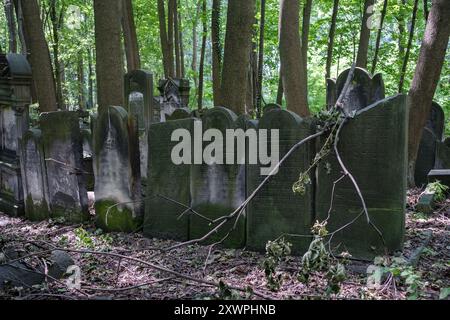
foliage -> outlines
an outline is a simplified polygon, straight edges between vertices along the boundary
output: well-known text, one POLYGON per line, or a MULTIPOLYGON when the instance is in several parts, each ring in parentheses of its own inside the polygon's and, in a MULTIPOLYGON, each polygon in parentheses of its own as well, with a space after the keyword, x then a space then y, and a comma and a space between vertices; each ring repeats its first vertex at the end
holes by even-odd
POLYGON ((441 201, 445 200, 447 191, 449 190, 449 187, 445 185, 444 185, 439 181, 438 181, 428 184, 427 189, 430 193, 431 192, 435 193, 435 198, 437 202, 441 202, 441 201))
POLYGON ((269 241, 266 246, 266 257, 264 260, 262 265, 264 270, 267 281, 267 286, 270 290, 274 291, 278 291, 282 284, 282 274, 277 273, 277 268, 284 259, 291 254, 291 244, 283 239, 285 238, 282 238, 275 241, 269 241))

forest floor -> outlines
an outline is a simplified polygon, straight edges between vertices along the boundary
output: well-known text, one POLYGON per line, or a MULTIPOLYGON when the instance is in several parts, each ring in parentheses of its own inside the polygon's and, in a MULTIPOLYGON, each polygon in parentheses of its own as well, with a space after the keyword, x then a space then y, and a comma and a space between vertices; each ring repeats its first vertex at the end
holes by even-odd
POLYGON ((269 291, 262 263, 265 255, 244 250, 232 250, 206 246, 194 245, 182 247, 151 258, 157 252, 178 243, 172 241, 144 238, 141 234, 101 233, 91 224, 68 226, 52 220, 36 223, 0 214, 0 249, 4 252, 11 249, 16 250, 30 268, 39 270, 39 265, 47 266, 50 248, 56 247, 118 254, 114 256, 91 253, 69 252, 81 272, 81 290, 67 290, 65 279, 32 286, 5 286, 0 292, 0 299, 136 299, 220 299, 235 298, 306 299, 405 299, 415 295, 421 299, 439 299, 440 295, 448 291, 450 286, 450 198, 440 204, 431 216, 412 212, 421 190, 411 190, 408 194, 408 210, 406 224, 406 239, 403 255, 408 259, 420 252, 420 258, 414 267, 400 266, 390 268, 392 277, 388 275, 376 286, 368 286, 367 267, 372 263, 352 261, 346 268, 346 277, 338 294, 327 295, 325 291, 327 286, 326 273, 312 272, 307 286, 297 280, 301 257, 289 257, 279 265, 278 270, 283 280, 281 287, 277 292, 269 291), (158 267, 170 269, 196 279, 227 283, 220 289, 208 284, 178 277, 128 258, 139 259, 158 267), (245 292, 247 286, 260 295, 251 295, 245 292), (240 287, 245 291, 225 290, 230 287, 240 287))

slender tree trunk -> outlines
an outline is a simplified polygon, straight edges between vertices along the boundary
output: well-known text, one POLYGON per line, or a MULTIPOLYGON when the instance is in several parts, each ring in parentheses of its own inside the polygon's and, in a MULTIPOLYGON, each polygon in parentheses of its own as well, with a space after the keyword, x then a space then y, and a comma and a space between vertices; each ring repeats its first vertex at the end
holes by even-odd
POLYGON ((17 53, 17 36, 15 18, 14 10, 14 6, 12 2, 12 0, 5 0, 4 6, 6 19, 7 21, 9 37, 9 52, 13 53, 17 53))
POLYGON ((171 52, 169 47, 167 30, 164 0, 157 0, 159 22, 160 36, 163 60, 164 72, 166 78, 170 77, 173 73, 173 59, 172 61, 173 56, 171 52))
POLYGON ((375 73, 378 60, 379 49, 380 45, 382 32, 384 24, 384 22, 387 10, 388 0, 384 0, 383 7, 381 15, 381 19, 377 35, 375 50, 375 52, 372 65, 371 73, 373 74, 375 73))
POLYGON ((168 30, 168 37, 169 59, 169 75, 171 78, 175 78, 176 76, 175 58, 174 55, 174 8, 175 0, 169 0, 168 3, 168 16, 167 20, 168 30))
POLYGON ((265 0, 261 0, 260 21, 259 47, 258 54, 259 52, 258 60, 258 64, 257 87, 257 91, 256 110, 258 118, 262 116, 262 100, 263 96, 262 89, 263 74, 264 60, 264 56, 265 26, 265 20, 266 2, 265 0))
POLYGON ((181 14, 179 11, 178 15, 179 31, 180 55, 181 71, 181 73, 180 77, 183 78, 185 77, 185 63, 184 50, 182 24, 181 14))
POLYGON ((84 66, 83 55, 81 51, 78 54, 77 76, 78 80, 78 103, 80 110, 85 110, 86 108, 86 102, 84 90, 84 66))
POLYGON ((202 39, 201 53, 200 60, 199 77, 198 98, 198 109, 201 110, 203 106, 203 98, 204 76, 204 70, 206 47, 207 30, 206 13, 207 15, 206 8, 206 0, 202 0, 202 22, 203 26, 202 39))
POLYGON ((334 0, 332 17, 328 40, 327 58, 326 67, 326 79, 330 78, 331 76, 331 69, 333 52, 334 46, 334 42, 336 26, 337 17, 339 5, 339 0, 334 0))
POLYGON ((50 18, 52 27, 53 43, 53 57, 55 70, 56 90, 58 108, 64 110, 65 106, 63 98, 62 86, 61 75, 61 64, 59 52, 59 48, 60 44, 59 37, 60 28, 64 13, 65 8, 61 8, 58 16, 56 5, 57 7, 56 0, 50 0, 50 18))
POLYGON ((22 8, 21 1, 19 0, 14 0, 13 2, 14 4, 17 23, 17 27, 19 40, 21 45, 21 53, 26 55, 28 51, 27 48, 25 37, 24 22, 22 8))
POLYGON ((312 0, 305 0, 305 4, 303 10, 302 32, 302 53, 304 68, 306 75, 308 74, 308 58, 309 38, 310 22, 312 7, 312 0))
POLYGON ((425 21, 427 22, 429 14, 428 4, 428 0, 423 0, 423 9, 425 21))
POLYGON ((178 10, 178 2, 177 0, 173 0, 173 11, 174 19, 173 24, 174 22, 174 30, 175 60, 176 72, 175 74, 177 78, 181 78, 181 63, 180 44, 179 31, 178 10))
POLYGON ((134 17, 132 0, 123 0, 123 9, 122 26, 124 34, 124 41, 127 63, 127 70, 129 71, 136 70, 140 69, 140 59, 139 48, 134 17))
POLYGON ((198 96, 198 67, 197 69, 198 52, 197 41, 198 43, 197 33, 199 16, 200 14, 201 4, 200 0, 198 0, 197 4, 196 13, 195 19, 194 19, 192 27, 192 41, 193 45, 192 50, 192 58, 191 69, 193 73, 193 77, 195 89, 195 96, 199 97, 198 96))
POLYGON ((27 36, 28 34, 28 43, 31 55, 30 56, 30 62, 33 74, 33 79, 35 84, 40 110, 41 112, 56 111, 57 109, 57 103, 55 83, 53 73, 49 50, 45 37, 41 20, 39 6, 36 0, 21 1, 24 19, 27 36))
POLYGON ((401 71, 400 75, 399 88, 399 93, 403 93, 404 82, 407 68, 409 60, 410 53, 414 36, 415 26, 418 7, 418 1, 420 0, 415 0, 414 5, 412 17, 411 26, 409 34, 408 44, 407 45, 406 52, 401 71))
POLYGON ((356 62, 356 66, 362 68, 367 69, 368 50, 369 46, 370 36, 370 30, 368 25, 368 21, 372 13, 369 8, 374 5, 374 0, 365 0, 364 5, 364 11, 362 21, 358 51, 356 62))
POLYGON ((96 54, 97 90, 98 94, 98 107, 99 113, 107 111, 108 106, 124 106, 123 91, 123 75, 124 71, 123 60, 123 53, 121 43, 121 34, 122 0, 94 0, 95 28, 96 54))
POLYGON ((91 49, 88 49, 88 96, 89 107, 92 108, 94 108, 94 89, 93 78, 94 74, 93 71, 93 67, 92 58, 93 54, 91 49))
MULTIPOLYGON (((400 66, 402 65, 404 57, 405 52, 405 48, 403 44, 403 39, 405 32, 405 23, 404 19, 402 15, 399 15, 397 18, 398 22, 399 40, 398 39, 399 53, 399 60, 400 66)), ((404 5, 406 4, 406 0, 402 0, 402 5, 404 5)), ((400 69, 401 71, 401 66, 400 69)))
POLYGON ((409 126, 409 182, 410 186, 414 186, 414 178, 415 164, 421 138, 422 132, 431 110, 432 102, 440 76, 449 40, 450 32, 450 1, 446 0, 434 0, 431 8, 428 19, 414 76, 409 93, 409 108, 410 112, 409 117, 410 121, 409 126))
POLYGON ((287 105, 287 109, 296 113, 303 117, 310 116, 307 97, 306 78, 303 62, 299 31, 299 0, 281 0, 280 5, 280 20, 279 24, 281 72, 283 81, 283 86, 287 105))
POLYGON ((212 72, 213 90, 214 104, 218 106, 220 101, 221 75, 222 51, 221 47, 220 34, 220 24, 221 4, 221 0, 213 0, 212 7, 211 30, 212 52, 212 72))
POLYGON ((220 105, 226 106, 238 114, 245 114, 245 95, 247 91, 247 72, 245 72, 248 68, 252 45, 252 26, 254 22, 255 14, 255 0, 228 0, 227 22, 225 42, 224 59, 222 72, 221 91, 220 97, 221 101, 220 105))
POLYGON ((280 68, 279 75, 278 85, 277 94, 276 103, 281 106, 283 102, 284 93, 282 77, 281 70, 280 68))

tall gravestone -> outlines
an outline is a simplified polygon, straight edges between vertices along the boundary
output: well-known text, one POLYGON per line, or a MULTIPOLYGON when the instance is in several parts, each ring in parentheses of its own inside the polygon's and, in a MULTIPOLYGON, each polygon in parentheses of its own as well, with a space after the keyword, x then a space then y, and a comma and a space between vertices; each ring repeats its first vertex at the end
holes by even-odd
POLYGON ((22 180, 19 155, 20 153, 20 142, 24 133, 28 130, 29 114, 29 105, 31 102, 31 69, 27 61, 26 56, 15 54, 8 54, 6 55, 0 55, 0 159, 0 210, 12 216, 18 216, 23 214, 24 210, 24 200, 22 186, 22 180))
POLYGON ((35 221, 45 220, 51 217, 49 202, 49 198, 44 151, 41 138, 43 137, 40 129, 31 129, 24 134, 22 141, 21 163, 23 182, 23 186, 25 202, 25 217, 30 220, 35 221))
POLYGON ((40 114, 40 127, 42 131, 42 140, 44 152, 47 177, 49 204, 52 217, 64 217, 67 221, 74 222, 79 222, 87 219, 88 215, 87 193, 83 171, 83 161, 82 140, 80 131, 78 114, 74 111, 59 111, 40 114))
POLYGON ((442 107, 433 101, 430 114, 423 131, 416 161, 415 180, 416 185, 420 186, 426 184, 428 180, 427 177, 428 173, 433 169, 435 165, 438 145, 440 145, 443 139, 445 116, 442 107))
POLYGON ((149 170, 146 199, 144 226, 144 235, 148 237, 157 237, 173 239, 183 241, 189 239, 189 223, 191 212, 186 210, 190 205, 190 182, 191 166, 189 163, 185 164, 175 164, 172 160, 172 150, 180 142, 176 141, 172 141, 172 133, 178 129, 182 129, 192 134, 195 120, 191 118, 153 124, 150 126, 149 137, 149 170))
MULTIPOLYGON (((292 188, 301 173, 306 171, 311 164, 314 156, 313 144, 307 143, 297 150, 280 168, 277 174, 271 177, 270 182, 265 185, 254 199, 250 202, 247 212, 247 247, 254 250, 263 251, 267 242, 272 241, 282 236, 291 234, 300 235, 309 235, 313 222, 313 187, 314 175, 310 174, 311 184, 307 184, 304 195, 293 194, 292 188)), ((303 119, 290 111, 280 110, 274 110, 265 114, 259 122, 258 129, 273 130, 279 130, 279 150, 280 160, 298 142, 314 133, 314 127, 312 121, 303 119)), ((266 177, 261 175, 261 165, 248 165, 247 170, 247 195, 251 195, 254 191, 266 177)), ((287 236, 288 240, 293 243, 293 251, 297 253, 304 252, 312 239, 305 237, 291 237, 287 236)), ((272 137, 269 132, 269 142, 272 137)))
POLYGON ((94 150, 95 196, 96 222, 98 226, 106 231, 134 232, 140 228, 143 219, 140 175, 139 148, 137 125, 133 117, 129 117, 127 112, 123 107, 111 106, 105 111, 99 114, 95 127, 94 150))
MULTIPOLYGON (((342 100, 346 114, 352 114, 376 102, 385 98, 385 92, 383 79, 381 74, 376 74, 372 76, 364 69, 356 67, 354 72, 353 79, 348 88, 345 95, 342 100)), ((335 105, 346 84, 350 69, 347 69, 339 75, 339 76, 334 84, 334 80, 330 79, 327 82, 327 105, 329 108, 335 105)))
POLYGON ((340 133, 338 148, 342 160, 356 181, 366 202, 370 219, 382 234, 383 240, 374 228, 367 223, 361 202, 355 189, 348 176, 343 177, 343 170, 340 166, 333 151, 322 161, 317 169, 316 214, 316 220, 325 221, 329 217, 327 227, 330 233, 335 233, 331 240, 331 248, 336 253, 347 251, 356 258, 365 258, 372 259, 375 255, 384 254, 385 245, 390 252, 402 249, 405 226, 407 151, 408 114, 405 96, 399 95, 394 97, 387 98, 357 112, 355 118, 349 120, 340 133), (331 206, 331 195, 334 195, 333 202, 331 206), (336 185, 333 193, 333 186, 336 181, 336 185))
MULTIPOLYGON (((239 165, 236 156, 237 142, 234 138, 234 146, 227 146, 226 129, 236 129, 235 124, 237 117, 232 111, 222 107, 216 107, 206 111, 202 117, 203 133, 214 129, 221 138, 220 150, 214 152, 215 159, 211 159, 211 163, 195 164, 191 166, 191 206, 203 216, 213 220, 230 215, 245 199, 245 164, 239 165), (227 148, 230 153, 235 155, 233 164, 226 164, 227 148)), ((238 248, 245 246, 245 215, 235 224, 234 219, 226 223, 220 230, 208 239, 209 244, 220 241, 229 233, 223 243, 225 246, 238 248)), ((215 224, 193 214, 190 221, 190 238, 201 238, 222 221, 215 224)), ((207 154, 207 148, 216 138, 211 138, 211 142, 203 142, 203 149, 207 154)))

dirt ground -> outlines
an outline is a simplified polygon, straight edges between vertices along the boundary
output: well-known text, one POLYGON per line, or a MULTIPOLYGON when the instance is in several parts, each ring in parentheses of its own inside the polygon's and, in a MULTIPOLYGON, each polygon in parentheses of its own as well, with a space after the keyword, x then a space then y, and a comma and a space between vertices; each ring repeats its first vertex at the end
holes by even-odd
MULTIPOLYGON (((401 275, 384 279, 377 287, 367 286, 367 269, 369 262, 352 262, 346 266, 346 277, 338 294, 325 295, 326 278, 324 273, 314 272, 307 285, 298 281, 297 277, 300 266, 301 257, 289 257, 279 266, 278 271, 282 276, 283 284, 278 292, 269 291, 262 264, 265 255, 242 250, 230 250, 197 245, 186 246, 163 254, 154 255, 177 242, 155 239, 146 239, 140 234, 103 234, 91 224, 68 226, 55 221, 35 223, 0 214, 0 251, 16 250, 29 267, 40 271, 39 266, 46 266, 50 248, 56 247, 118 254, 114 256, 91 253, 70 252, 72 257, 81 270, 81 289, 68 291, 65 278, 55 282, 50 279, 43 284, 34 286, 6 286, 0 293, 1 299, 29 299, 33 300, 52 299, 222 299, 230 298, 270 299, 406 299, 410 296, 411 284, 401 275), (226 284, 222 289, 165 272, 126 258, 139 259, 158 267, 166 268, 202 281, 222 282, 226 284), (251 287, 258 295, 246 293, 246 287, 251 287), (244 291, 223 290, 229 287, 237 287, 244 291)), ((450 198, 440 204, 431 216, 412 212, 421 190, 411 190, 408 194, 408 210, 406 224, 405 258, 420 257, 416 266, 406 273, 414 276, 419 299, 438 299, 443 289, 450 287, 450 198)))

